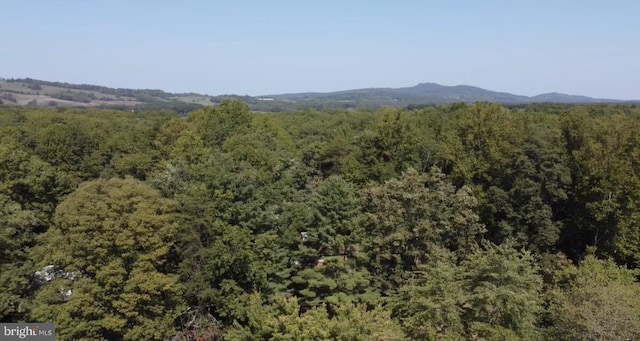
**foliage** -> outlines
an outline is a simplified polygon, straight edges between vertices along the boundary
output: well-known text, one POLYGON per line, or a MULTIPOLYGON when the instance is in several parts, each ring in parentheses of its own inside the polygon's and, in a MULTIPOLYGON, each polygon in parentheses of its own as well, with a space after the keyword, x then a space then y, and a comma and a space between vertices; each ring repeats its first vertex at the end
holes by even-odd
MULTIPOLYGON (((640 109, 634 105, 522 105, 509 108, 490 103, 415 106, 410 109, 305 110, 281 114, 251 112, 249 104, 217 98, 215 106, 200 109, 186 117, 155 109, 146 111, 0 106, 0 321, 54 321, 61 339, 284 340, 538 340, 638 339, 639 335, 638 267, 640 262, 638 212, 640 193, 640 109)), ((11 83, 13 91, 22 95, 66 85, 25 80, 11 83)), ((170 103, 175 97, 152 90, 140 93, 120 89, 102 95, 114 102, 117 96, 148 96, 170 103)), ((69 91, 85 93, 104 90, 81 85, 69 91)), ((279 101, 260 101, 274 109, 279 101)))
POLYGON ((132 340, 164 337, 174 332, 173 322, 182 308, 181 289, 174 271, 176 264, 173 247, 178 230, 170 215, 174 208, 172 203, 160 197, 159 193, 146 185, 131 178, 122 179, 98 180, 85 183, 57 207, 55 220, 56 224, 43 237, 44 242, 35 255, 40 266, 51 265, 70 275, 54 279, 37 294, 31 313, 31 319, 55 322, 60 328, 60 335, 66 338, 110 339, 115 338, 132 340))
POLYGON ((474 210, 476 202, 470 189, 465 187, 458 190, 450 183, 440 171, 434 168, 427 175, 411 169, 397 179, 392 179, 381 185, 374 183, 363 190, 363 207, 369 219, 366 229, 368 236, 364 242, 364 250, 370 257, 369 270, 380 279, 384 279, 380 284, 382 288, 392 289, 402 284, 407 274, 422 264, 428 263, 433 256, 431 251, 446 248, 456 252, 461 260, 476 249, 484 228, 474 210))
POLYGON ((441 249, 436 256, 426 264, 420 265, 406 285, 401 287, 391 300, 394 316, 399 319, 407 334, 416 340, 458 340, 464 338, 465 332, 463 321, 464 303, 466 297, 459 282, 461 269, 455 265, 453 254, 441 249))
POLYGON ((559 283, 554 304, 551 309, 554 326, 550 330, 550 336, 559 340, 632 340, 640 337, 640 320, 638 315, 640 311, 640 285, 636 281, 637 271, 632 271, 618 266, 611 260, 600 260, 589 254, 581 263, 579 267, 569 266, 557 274, 559 283))
POLYGON ((251 306, 248 313, 248 322, 245 327, 237 323, 227 331, 226 338, 232 340, 347 340, 351 341, 362 340, 406 340, 399 327, 390 317, 389 313, 380 308, 368 310, 363 306, 356 306, 349 302, 345 302, 333 308, 331 314, 326 306, 315 308, 300 315, 299 306, 296 298, 277 297, 274 304, 267 306, 261 305, 260 295, 252 295, 251 306))
POLYGON ((532 340, 538 338, 536 325, 542 310, 541 292, 542 288, 542 277, 538 274, 535 260, 528 251, 520 252, 515 249, 508 243, 496 246, 487 243, 484 250, 474 254, 463 264, 464 271, 462 287, 464 291, 468 293, 468 310, 465 315, 468 322, 468 331, 471 336, 491 340, 500 340, 506 337, 510 339, 532 340))

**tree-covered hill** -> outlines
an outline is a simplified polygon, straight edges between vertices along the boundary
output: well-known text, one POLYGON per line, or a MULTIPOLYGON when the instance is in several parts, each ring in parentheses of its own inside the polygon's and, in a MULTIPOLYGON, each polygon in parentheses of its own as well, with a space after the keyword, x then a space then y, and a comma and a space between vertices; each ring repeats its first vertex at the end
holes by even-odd
POLYGON ((45 81, 26 78, 24 79, 6 79, 0 80, 0 99, 4 105, 14 105, 34 107, 86 107, 120 109, 146 110, 151 109, 170 110, 183 114, 199 109, 204 105, 213 105, 208 96, 190 93, 180 94, 167 93, 161 90, 145 89, 135 89, 111 88, 102 86, 45 81))
POLYGON ((459 102, 472 103, 483 101, 493 102, 507 105, 537 103, 553 103, 576 104, 601 103, 613 103, 624 102, 618 100, 593 98, 584 96, 577 96, 555 93, 543 94, 531 97, 502 92, 496 92, 468 85, 446 86, 434 83, 422 83, 415 86, 399 88, 371 88, 321 93, 306 93, 284 94, 265 96, 263 98, 315 105, 322 103, 332 103, 333 106, 348 105, 355 108, 366 107, 372 108, 389 107, 402 107, 412 105, 422 105, 429 104, 433 105, 459 103, 459 102))
POLYGON ((264 112, 288 112, 309 109, 321 110, 328 109, 363 109, 375 110, 387 107, 399 108, 458 103, 474 103, 480 101, 494 102, 509 106, 536 103, 580 104, 597 103, 624 103, 618 100, 592 98, 584 96, 575 96, 556 93, 549 93, 531 97, 491 91, 471 86, 445 86, 433 83, 423 83, 412 87, 398 88, 372 88, 323 93, 301 93, 260 96, 220 95, 212 96, 194 93, 175 94, 155 89, 135 89, 111 88, 102 86, 44 81, 27 78, 19 79, 0 80, 0 104, 8 105, 62 107, 93 107, 117 109, 135 109, 139 110, 158 109, 172 110, 184 115, 205 106, 215 106, 227 100, 240 100, 247 104, 253 111, 264 112))
POLYGON ((409 109, 353 110, 306 110, 276 114, 252 112, 245 103, 226 100, 183 116, 163 110, 125 111, 91 108, 0 106, 0 322, 37 321, 55 322, 58 340, 632 340, 640 338, 640 139, 640 107, 633 105, 521 105, 510 109, 495 103, 456 104, 409 109))

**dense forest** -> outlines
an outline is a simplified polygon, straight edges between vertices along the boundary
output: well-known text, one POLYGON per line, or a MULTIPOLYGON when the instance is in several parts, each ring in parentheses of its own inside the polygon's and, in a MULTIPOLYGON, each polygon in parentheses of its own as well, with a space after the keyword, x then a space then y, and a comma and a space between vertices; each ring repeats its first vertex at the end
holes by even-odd
POLYGON ((226 101, 182 116, 158 110, 138 111, 0 106, 0 321, 55 322, 58 340, 640 340, 640 107, 633 105, 526 105, 510 108, 488 103, 368 110, 304 110, 288 113, 254 113, 242 102, 226 101))

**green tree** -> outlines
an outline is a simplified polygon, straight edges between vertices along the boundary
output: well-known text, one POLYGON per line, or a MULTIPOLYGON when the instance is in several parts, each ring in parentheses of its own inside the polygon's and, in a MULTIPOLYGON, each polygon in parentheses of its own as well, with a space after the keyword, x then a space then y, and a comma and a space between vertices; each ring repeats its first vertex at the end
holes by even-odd
POLYGON ((432 256, 431 251, 440 248, 447 248, 457 254, 460 259, 464 259, 478 247, 478 242, 485 230, 474 210, 477 203, 470 189, 465 187, 458 190, 450 183, 440 171, 434 168, 429 174, 423 174, 411 169, 397 179, 391 179, 382 185, 374 184, 364 189, 362 196, 362 204, 368 217, 367 230, 370 236, 364 242, 363 251, 369 256, 370 270, 378 279, 385 279, 380 283, 383 288, 394 287, 401 284, 404 278, 421 264, 427 263, 432 256))
POLYGON ((299 298, 301 304, 315 306, 333 300, 337 294, 348 294, 357 302, 369 301, 373 298, 369 294, 370 275, 362 266, 360 245, 363 235, 363 225, 365 216, 362 214, 356 188, 339 176, 332 176, 323 181, 319 185, 313 192, 308 206, 312 212, 308 222, 299 233, 297 249, 294 256, 299 265, 299 270, 293 276, 290 288, 299 298))
POLYGON ((414 276, 391 297, 390 302, 393 312, 393 316, 400 321, 406 334, 417 340, 459 340, 464 339, 465 331, 462 318, 462 314, 466 297, 460 283, 460 276, 461 268, 455 265, 455 257, 450 251, 442 250, 427 263, 421 265, 414 272, 414 276))
POLYGON ((365 134, 359 139, 362 151, 359 157, 360 161, 364 166, 370 179, 379 181, 386 180, 399 175, 410 167, 421 169, 420 156, 421 137, 417 132, 415 119, 406 111, 395 109, 385 109, 379 122, 370 134, 365 134))
POLYGON ((259 295, 254 295, 251 300, 251 305, 247 315, 247 323, 235 322, 233 326, 226 331, 226 340, 282 340, 300 341, 309 340, 332 340, 347 341, 368 340, 377 341, 406 340, 398 324, 390 318, 390 314, 386 311, 379 307, 368 311, 365 306, 355 306, 347 301, 334 308, 331 315, 325 306, 318 307, 301 314, 296 298, 277 297, 274 304, 266 306, 261 304, 261 299, 259 295))
POLYGON ((231 207, 232 194, 228 192, 216 191, 209 192, 201 189, 194 189, 189 192, 176 198, 180 205, 179 223, 183 228, 180 235, 176 237, 175 243, 179 246, 181 262, 179 268, 180 278, 185 290, 184 295, 190 306, 200 309, 206 309, 223 322, 229 322, 243 313, 248 299, 247 293, 255 289, 260 289, 265 286, 266 276, 255 269, 257 254, 253 247, 253 239, 249 229, 228 224, 231 207))
POLYGON ((548 337, 558 340, 632 340, 640 338, 640 285, 636 279, 638 272, 618 266, 611 260, 599 260, 592 255, 588 255, 581 263, 579 267, 569 266, 557 274, 558 285, 552 299, 550 308, 553 324, 548 337))
POLYGON ((462 264, 464 271, 462 289, 468 293, 468 309, 465 314, 464 319, 469 337, 491 340, 515 339, 513 340, 535 340, 539 335, 536 327, 542 311, 542 278, 537 272, 537 265, 532 255, 526 251, 517 251, 511 242, 496 246, 485 242, 486 250, 480 251, 474 254, 462 264))
POLYGON ((319 154, 318 167, 322 172, 326 176, 343 174, 349 171, 350 164, 357 162, 355 159, 357 150, 357 146, 354 143, 355 134, 348 126, 348 125, 344 123, 332 131, 331 139, 322 145, 322 149, 318 152, 319 154))
POLYGON ((71 183, 65 175, 37 157, 28 153, 14 140, 9 138, 1 140, 0 147, 0 289, 0 321, 16 321, 25 315, 25 303, 30 293, 30 280, 33 275, 34 268, 29 259, 30 249, 36 245, 39 236, 49 228, 54 209, 61 198, 71 190, 71 183))
POLYGON ((98 180, 84 183, 56 208, 55 225, 43 237, 43 245, 34 255, 40 266, 52 265, 67 275, 54 279, 37 292, 30 311, 30 319, 56 323, 60 336, 66 339, 89 339, 93 340, 116 339, 132 340, 149 339, 160 339, 175 333, 174 321, 183 308, 182 293, 175 270, 177 262, 173 245, 179 230, 173 220, 174 204, 161 197, 160 193, 133 178, 98 180))
POLYGON ((87 130, 81 128, 72 123, 62 121, 58 123, 54 123, 40 131, 37 137, 35 149, 36 154, 49 163, 67 172, 74 172, 81 177, 84 177, 84 171, 83 162, 88 155, 96 148, 96 143, 89 135, 87 130))
POLYGON ((23 210, 19 204, 14 202, 4 195, 0 194, 0 288, 4 289, 0 293, 0 321, 12 322, 18 321, 24 313, 24 302, 28 294, 29 283, 32 275, 33 266, 28 260, 29 250, 35 243, 36 236, 35 232, 42 222, 38 217, 37 213, 29 210, 23 210))
POLYGON ((34 211, 42 222, 41 231, 43 230, 60 199, 72 190, 73 184, 66 173, 57 170, 48 163, 31 154, 14 141, 0 144, 0 188, 0 192, 20 204, 23 209, 34 211))
POLYGON ((636 160, 640 155, 639 122, 624 115, 595 116, 585 112, 585 108, 580 108, 571 113, 562 123, 572 177, 571 192, 569 206, 570 225, 566 232, 564 243, 573 249, 573 253, 581 255, 588 245, 596 246, 599 254, 618 259, 636 266, 640 263, 638 256, 639 252, 640 231, 637 227, 639 220, 636 209, 640 203, 640 169, 636 160))
POLYGON ((330 256, 348 256, 353 254, 363 235, 363 225, 365 216, 361 213, 361 209, 355 186, 338 176, 332 176, 321 183, 313 192, 310 205, 312 216, 308 227, 303 231, 298 231, 304 235, 303 239, 302 248, 314 250, 312 258, 307 260, 314 266, 317 259, 330 256))
POLYGON ((244 132, 248 129, 251 122, 251 117, 248 106, 239 101, 230 101, 226 100, 218 106, 208 106, 189 115, 188 120, 189 124, 195 128, 198 134, 203 140, 206 146, 222 146, 226 139, 237 133, 244 132))

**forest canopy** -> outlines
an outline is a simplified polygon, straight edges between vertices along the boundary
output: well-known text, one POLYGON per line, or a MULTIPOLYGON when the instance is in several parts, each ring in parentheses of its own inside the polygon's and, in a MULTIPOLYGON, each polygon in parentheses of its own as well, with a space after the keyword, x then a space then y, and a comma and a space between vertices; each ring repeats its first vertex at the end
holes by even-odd
POLYGON ((184 115, 150 109, 136 112, 100 109, 0 107, 0 321, 5 322, 54 322, 60 340, 628 340, 640 338, 640 110, 636 105, 525 105, 511 108, 489 103, 367 110, 304 110, 286 113, 255 113, 240 101, 225 101, 184 115))

